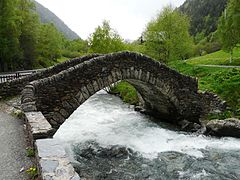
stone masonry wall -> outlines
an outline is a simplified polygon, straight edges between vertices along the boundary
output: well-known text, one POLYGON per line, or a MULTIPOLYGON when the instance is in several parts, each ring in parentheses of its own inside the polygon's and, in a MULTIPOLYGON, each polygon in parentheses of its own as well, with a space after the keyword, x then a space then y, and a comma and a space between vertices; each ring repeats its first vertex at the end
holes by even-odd
POLYGON ((181 74, 154 60, 146 56, 140 54, 129 52, 120 52, 92 58, 85 61, 60 72, 50 77, 34 81, 28 84, 23 91, 22 96, 22 107, 25 112, 42 112, 45 117, 52 126, 56 129, 84 102, 92 95, 98 91, 111 84, 120 80, 126 79, 135 86, 143 98, 147 103, 147 108, 152 111, 171 117, 175 117, 175 121, 186 119, 190 121, 197 122, 202 111, 203 104, 201 102, 201 98, 198 93, 198 89, 197 80, 181 74))
POLYGON ((40 79, 48 77, 58 73, 64 70, 76 65, 80 63, 88 60, 94 57, 100 56, 96 54, 94 54, 92 55, 83 56, 83 57, 70 60, 64 62, 51 67, 45 69, 36 73, 20 78, 7 82, 1 83, 0 86, 0 98, 3 98, 11 96, 19 95, 23 89, 29 82, 40 79))

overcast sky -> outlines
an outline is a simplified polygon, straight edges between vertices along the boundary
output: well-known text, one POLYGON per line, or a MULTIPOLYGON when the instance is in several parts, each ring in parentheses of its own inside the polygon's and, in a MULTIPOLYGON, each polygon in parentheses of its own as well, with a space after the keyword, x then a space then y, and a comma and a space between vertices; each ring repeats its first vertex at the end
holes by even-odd
POLYGON ((147 24, 162 8, 164 6, 171 4, 175 7, 177 7, 182 4, 185 0, 36 0, 40 3, 49 9, 65 22, 65 23, 83 39, 87 39, 90 34, 93 33, 96 27, 101 24, 104 19, 110 21, 110 26, 114 29, 125 39, 134 40, 138 38, 144 30, 147 24))

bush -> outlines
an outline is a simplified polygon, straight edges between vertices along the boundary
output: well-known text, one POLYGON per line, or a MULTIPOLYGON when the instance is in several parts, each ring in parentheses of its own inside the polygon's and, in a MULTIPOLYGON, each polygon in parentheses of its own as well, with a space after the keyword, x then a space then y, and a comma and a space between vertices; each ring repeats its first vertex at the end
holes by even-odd
POLYGON ((123 81, 119 83, 115 86, 111 88, 110 93, 117 94, 119 95, 124 102, 134 105, 138 105, 139 103, 138 95, 136 90, 132 85, 125 81, 123 81))
POLYGON ((65 50, 63 51, 62 52, 62 56, 69 58, 74 58, 82 56, 81 55, 81 53, 77 52, 67 51, 69 50, 65 50))

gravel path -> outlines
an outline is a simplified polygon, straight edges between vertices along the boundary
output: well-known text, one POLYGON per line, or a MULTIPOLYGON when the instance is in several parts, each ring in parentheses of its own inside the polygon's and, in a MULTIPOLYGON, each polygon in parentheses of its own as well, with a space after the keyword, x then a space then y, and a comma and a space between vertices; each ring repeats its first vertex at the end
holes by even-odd
POLYGON ((240 68, 240 66, 233 66, 219 65, 200 65, 202 64, 196 66, 209 67, 213 67, 226 68, 240 68))
POLYGON ((24 171, 22 172, 19 171, 23 168, 25 170, 30 167, 31 167, 32 164, 30 158, 26 157, 26 148, 27 146, 26 139, 24 131, 24 124, 23 120, 22 120, 15 118, 4 112, 0 109, 0 180, 25 180, 29 179, 29 177, 24 171))

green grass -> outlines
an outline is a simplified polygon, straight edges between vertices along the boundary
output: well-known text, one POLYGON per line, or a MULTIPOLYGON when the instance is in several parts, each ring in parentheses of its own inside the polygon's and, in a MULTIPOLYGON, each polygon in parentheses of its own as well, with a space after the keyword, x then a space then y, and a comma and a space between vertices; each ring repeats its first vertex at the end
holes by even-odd
POLYGON ((209 54, 202 56, 197 57, 187 60, 187 63, 195 65, 199 64, 212 65, 240 65, 240 48, 235 48, 233 54, 233 61, 231 64, 229 61, 230 57, 230 53, 225 52, 222 50, 209 54))
POLYGON ((71 58, 68 58, 63 56, 57 59, 57 63, 60 63, 70 59, 71 58))
POLYGON ((115 87, 111 88, 111 93, 116 94, 117 94, 121 97, 124 102, 134 105, 138 105, 139 100, 138 97, 136 89, 131 85, 125 81, 121 81, 123 82, 118 83, 115 87))
POLYGON ((205 90, 210 91, 219 95, 223 100, 227 101, 228 105, 231 107, 231 111, 237 116, 239 117, 240 115, 240 69, 228 68, 223 68, 201 67, 197 66, 180 61, 175 61, 177 62, 170 62, 169 66, 184 74, 198 78, 199 88, 200 90, 207 91, 205 90))
POLYGON ((29 157, 34 157, 35 156, 35 152, 33 148, 29 147, 27 148, 26 149, 26 156, 29 157))

